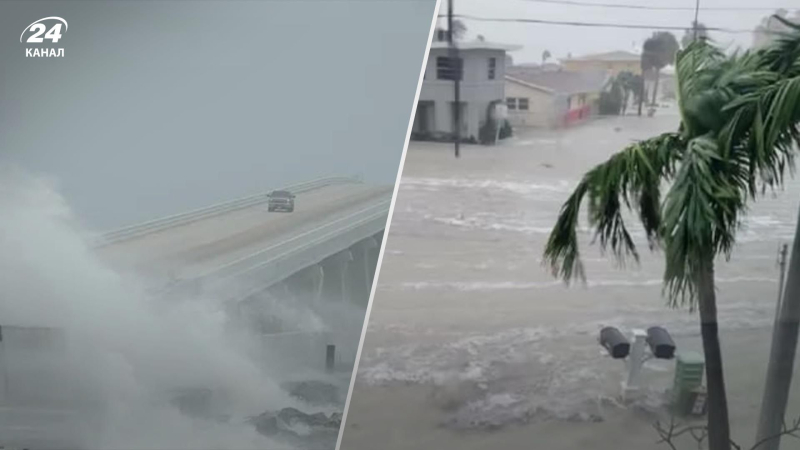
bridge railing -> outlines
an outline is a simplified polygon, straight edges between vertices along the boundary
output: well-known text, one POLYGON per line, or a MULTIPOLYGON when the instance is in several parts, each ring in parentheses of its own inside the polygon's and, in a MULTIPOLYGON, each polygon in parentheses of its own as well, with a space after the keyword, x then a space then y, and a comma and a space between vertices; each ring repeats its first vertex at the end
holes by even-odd
POLYGON ((283 280, 297 271, 314 264, 333 254, 346 249, 366 237, 378 233, 385 228, 391 200, 387 198, 355 212, 342 216, 319 227, 305 231, 264 249, 235 261, 190 278, 179 281, 175 287, 186 289, 200 289, 206 292, 212 292, 217 288, 227 291, 229 299, 232 294, 240 299, 246 297, 253 291, 257 291, 283 280), (234 294, 230 291, 234 285, 239 287, 239 292, 234 294))
MULTIPOLYGON (((104 233, 93 243, 98 247, 115 243, 173 227, 187 224, 204 219, 260 204, 265 203, 267 199, 266 192, 247 196, 190 211, 121 228, 104 233)), ((331 185, 351 183, 358 183, 361 179, 354 177, 327 177, 287 186, 281 189, 290 191, 294 193, 303 193, 331 185)))

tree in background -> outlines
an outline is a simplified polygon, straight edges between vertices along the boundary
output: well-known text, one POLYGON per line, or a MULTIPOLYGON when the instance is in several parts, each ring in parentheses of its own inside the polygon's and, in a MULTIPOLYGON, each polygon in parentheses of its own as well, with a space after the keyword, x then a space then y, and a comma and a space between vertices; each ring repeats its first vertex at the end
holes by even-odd
POLYGON ((452 22, 453 26, 453 39, 458 40, 463 39, 467 32, 467 27, 462 21, 454 18, 452 22))
POLYGON ((627 111, 627 107, 632 96, 636 98, 641 89, 642 77, 627 71, 619 73, 616 77, 612 78, 608 84, 606 90, 601 93, 598 106, 601 114, 614 115, 624 115, 627 111))
POLYGON ((624 90, 618 77, 616 77, 609 83, 608 88, 600 93, 598 104, 599 113, 602 115, 618 115, 623 111, 624 90))
POLYGON ((623 97, 621 114, 626 114, 628 106, 632 97, 634 99, 638 102, 638 98, 642 91, 643 87, 643 77, 628 71, 623 71, 618 74, 616 78, 618 81, 623 91, 623 97))
POLYGON ((544 50, 542 54, 542 65, 544 66, 547 60, 552 57, 552 56, 549 50, 544 50))
MULTIPOLYGON (((673 34, 669 32, 660 31, 654 33, 651 37, 646 40, 643 46, 643 50, 641 64, 643 75, 651 71, 654 76, 654 83, 651 104, 655 104, 656 100, 661 69, 674 63, 676 54, 680 47, 676 38, 673 34)), ((640 105, 640 115, 641 113, 641 103, 640 105)), ((643 97, 640 102, 644 100, 643 97)))
MULTIPOLYGON (((457 19, 453 19, 452 23, 453 25, 453 39, 458 40, 462 39, 466 34, 468 30, 465 24, 461 21, 457 19)), ((442 25, 437 26, 435 31, 435 35, 445 40, 447 35, 447 26, 446 22, 442 25)))
POLYGON ((698 39, 708 39, 708 32, 707 28, 703 23, 697 22, 692 22, 692 29, 687 29, 684 34, 681 40, 682 47, 684 48, 688 47, 689 44, 695 40, 695 27, 696 29, 696 35, 698 39))
MULTIPOLYGON (((681 121, 678 129, 631 145, 585 174, 563 206, 545 247, 544 260, 556 275, 567 281, 586 278, 580 256, 577 229, 583 201, 588 196, 588 218, 602 249, 611 249, 617 260, 639 259, 638 251, 625 223, 624 210, 632 211, 642 224, 651 249, 661 248, 665 255, 664 292, 672 307, 686 305, 699 311, 708 392, 707 417, 709 450, 730 450, 732 446, 718 326, 715 284, 715 262, 717 256, 731 257, 739 224, 751 201, 755 200, 768 188, 781 188, 787 170, 792 171, 800 136, 800 33, 799 26, 795 33, 770 44, 766 49, 727 56, 706 40, 697 40, 678 53, 676 63, 678 103, 681 121)), ((782 373, 780 389, 775 389, 776 398, 781 398, 785 408, 796 348, 799 312, 785 316, 784 347, 779 351, 773 348, 772 356, 786 358, 772 374, 782 373)), ((800 301, 800 273, 789 272, 784 310, 788 308, 790 290, 800 301)), ((774 419, 779 430, 785 409, 774 419)), ((773 383, 768 374, 767 389, 773 383)))

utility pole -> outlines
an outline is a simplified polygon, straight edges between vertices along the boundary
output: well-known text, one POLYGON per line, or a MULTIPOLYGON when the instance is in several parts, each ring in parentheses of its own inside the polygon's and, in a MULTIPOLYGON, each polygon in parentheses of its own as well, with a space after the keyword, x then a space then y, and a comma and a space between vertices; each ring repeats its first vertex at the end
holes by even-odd
POLYGON ((693 40, 696 41, 698 36, 698 20, 700 5, 700 0, 696 0, 695 15, 693 25, 693 40))
POLYGON ((757 433, 756 442, 761 442, 758 450, 780 450, 780 436, 783 426, 787 407, 788 397, 791 387, 800 326, 800 221, 796 230, 787 271, 785 288, 782 295, 776 322, 773 332, 769 359, 757 433))
POLYGON ((451 70, 454 77, 454 102, 455 106, 453 111, 455 127, 455 157, 458 158, 460 153, 461 126, 460 91, 460 81, 462 74, 462 69, 458 55, 458 51, 455 45, 454 38, 453 15, 453 0, 448 0, 448 12, 447 16, 448 24, 448 39, 451 70))

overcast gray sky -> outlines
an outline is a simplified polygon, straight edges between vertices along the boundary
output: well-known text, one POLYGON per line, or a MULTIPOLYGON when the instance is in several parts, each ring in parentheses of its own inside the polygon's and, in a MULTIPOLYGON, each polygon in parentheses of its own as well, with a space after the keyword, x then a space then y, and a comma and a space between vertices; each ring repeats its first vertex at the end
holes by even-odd
MULTIPOLYGON (((639 30, 604 28, 590 28, 536 24, 492 23, 463 20, 469 31, 468 39, 482 33, 487 40, 523 45, 523 49, 512 53, 516 62, 539 62, 545 48, 557 59, 564 58, 569 52, 576 56, 583 54, 617 50, 629 50, 641 46, 643 40, 652 34, 653 30, 639 30)), ((496 18, 528 18, 549 20, 639 24, 658 26, 690 26, 694 18, 694 11, 655 11, 541 3, 524 0, 453 0, 456 14, 496 18)), ((710 27, 751 30, 759 23, 762 18, 778 7, 800 7, 796 0, 702 0, 699 21, 710 27), (766 8, 762 11, 705 11, 701 8, 731 7, 766 8)), ((582 0, 581 3, 597 3, 671 7, 695 7, 695 0, 582 0)), ((753 39, 750 33, 729 34, 712 32, 711 37, 725 46, 749 45, 753 39)), ((446 0, 443 0, 442 13, 446 12, 446 0)), ((679 40, 683 32, 675 31, 679 40)))
POLYGON ((82 220, 93 227, 105 229, 162 216, 320 176, 361 174, 369 181, 390 184, 395 180, 436 0, 200 1, 58 1, 0 1, 0 164, 13 164, 57 179, 64 194, 82 220), (57 46, 65 48, 65 58, 27 58, 19 36, 30 23, 47 16, 62 16, 70 26, 57 46))

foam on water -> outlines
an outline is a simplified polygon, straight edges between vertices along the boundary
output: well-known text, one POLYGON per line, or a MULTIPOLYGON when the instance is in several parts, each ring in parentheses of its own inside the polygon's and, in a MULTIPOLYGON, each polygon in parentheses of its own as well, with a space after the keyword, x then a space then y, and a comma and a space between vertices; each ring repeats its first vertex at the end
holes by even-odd
MULTIPOLYGON (((513 329, 490 335, 472 335, 448 343, 376 349, 363 357, 358 376, 361 382, 373 384, 401 383, 422 383, 430 386, 432 405, 445 412, 444 425, 457 428, 494 428, 540 420, 602 420, 602 406, 612 403, 610 394, 619 381, 619 368, 598 352, 594 343, 583 345, 573 339, 576 329, 554 328, 513 329)), ((660 403, 657 388, 649 402, 660 403)), ((599 329, 597 323, 587 324, 577 328, 599 329)))
MULTIPOLYGON (((563 281, 557 280, 550 281, 532 282, 508 281, 425 281, 407 282, 393 285, 381 284, 380 290, 451 290, 467 292, 474 291, 493 291, 543 289, 564 286, 563 281)), ((663 284, 663 279, 647 279, 643 280, 621 279, 594 280, 590 279, 585 282, 585 286, 591 288, 614 287, 644 287, 659 286, 663 284)), ((777 283, 777 279, 766 277, 755 277, 739 276, 737 277, 719 277, 715 280, 717 284, 755 283, 777 283)))
POLYGON ((496 215, 477 215, 467 218, 462 216, 456 217, 433 217, 432 220, 442 224, 461 228, 491 231, 504 231, 517 232, 527 234, 549 234, 553 228, 546 226, 535 226, 524 220, 520 219, 514 220, 504 219, 496 215))
POLYGON ((574 185, 574 180, 555 180, 550 183, 535 183, 527 181, 513 180, 478 179, 456 178, 425 178, 403 177, 401 184, 401 189, 417 189, 433 191, 443 188, 447 189, 470 190, 476 190, 486 192, 496 191, 522 195, 541 194, 561 194, 570 192, 574 185))
MULTIPOLYGON (((370 334, 397 336, 396 340, 404 344, 364 349, 358 373, 359 382, 374 385, 398 383, 428 385, 432 390, 430 397, 445 414, 445 425, 458 428, 496 428, 512 424, 544 420, 567 420, 590 421, 602 420, 605 408, 621 408, 614 401, 624 370, 619 362, 611 360, 597 345, 596 337, 600 329, 609 325, 625 330, 649 327, 656 323, 667 328, 680 347, 700 343, 696 314, 667 310, 662 302, 639 302, 604 307, 606 318, 598 318, 596 314, 574 315, 570 321, 548 326, 514 328, 488 333, 422 329, 414 324, 370 324, 370 334)), ((774 309, 773 302, 755 302, 748 299, 736 302, 726 301, 720 304, 719 319, 725 326, 725 332, 750 329, 766 329, 772 324, 774 309)), ((658 412, 663 406, 674 362, 651 360, 645 365, 645 376, 650 378, 648 388, 641 399, 629 406, 658 412)))

